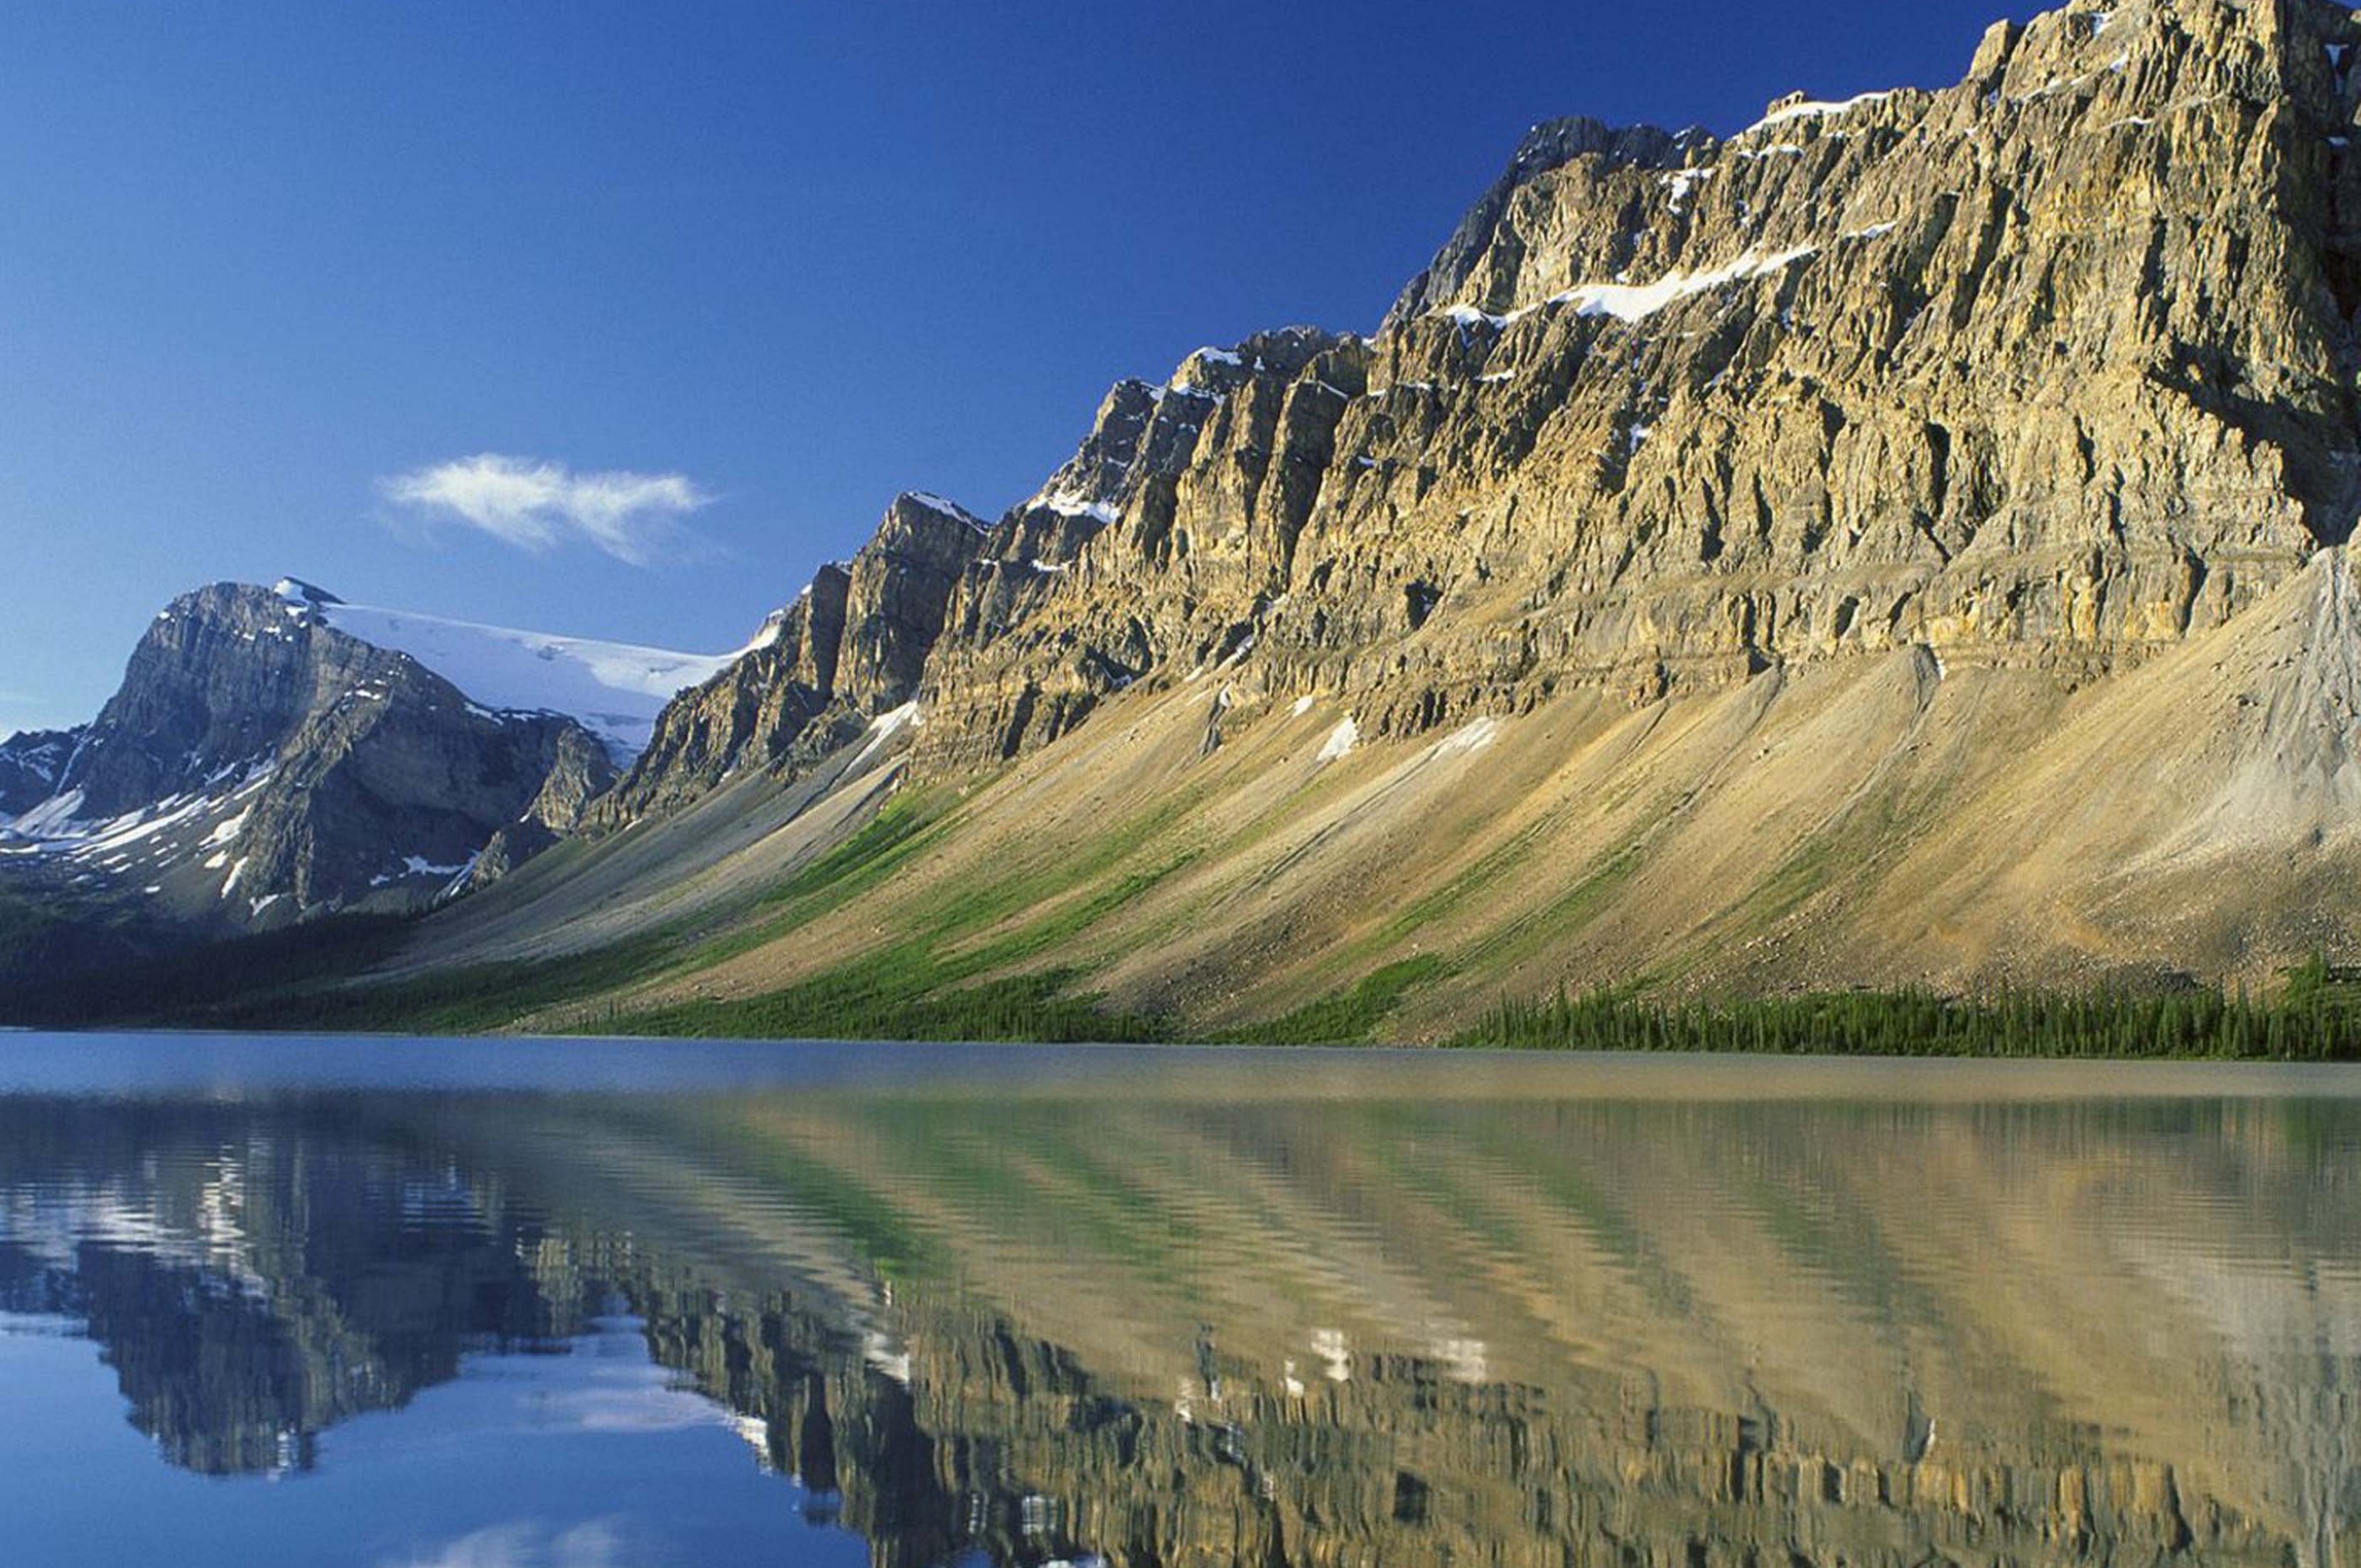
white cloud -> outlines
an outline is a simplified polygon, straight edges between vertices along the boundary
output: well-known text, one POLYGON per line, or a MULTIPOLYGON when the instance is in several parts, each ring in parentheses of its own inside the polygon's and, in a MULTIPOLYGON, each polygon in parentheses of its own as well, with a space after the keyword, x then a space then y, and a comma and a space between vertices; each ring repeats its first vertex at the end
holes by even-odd
POLYGON ((386 1559, 384 1568, 620 1568, 630 1557, 621 1533, 610 1520, 593 1520, 556 1534, 538 1524, 521 1521, 475 1531, 431 1550, 431 1554, 386 1559))
POLYGON ((506 542, 538 553, 575 541, 587 542, 626 563, 643 566, 694 540, 679 520, 713 499, 684 475, 616 470, 576 473, 559 462, 486 453, 384 479, 379 486, 389 500, 457 519, 506 542))
POLYGON ((537 1394, 527 1402, 530 1419, 539 1424, 593 1432, 658 1432, 728 1424, 728 1413, 717 1405, 672 1383, 670 1372, 642 1362, 636 1365, 599 1369, 579 1384, 537 1394))

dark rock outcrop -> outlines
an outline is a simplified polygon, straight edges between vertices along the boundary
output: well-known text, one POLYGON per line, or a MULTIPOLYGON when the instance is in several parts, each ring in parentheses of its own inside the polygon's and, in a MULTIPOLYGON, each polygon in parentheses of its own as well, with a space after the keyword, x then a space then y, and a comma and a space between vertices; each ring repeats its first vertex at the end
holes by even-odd
POLYGON ((86 731, 82 728, 66 731, 23 731, 0 741, 0 817, 13 816, 28 811, 55 793, 58 781, 86 731))

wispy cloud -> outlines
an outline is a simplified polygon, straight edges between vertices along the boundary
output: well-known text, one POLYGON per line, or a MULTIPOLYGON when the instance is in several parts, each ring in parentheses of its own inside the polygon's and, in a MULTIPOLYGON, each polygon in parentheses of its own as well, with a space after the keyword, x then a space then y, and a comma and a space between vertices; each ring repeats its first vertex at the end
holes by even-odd
POLYGON ((534 1522, 521 1521, 483 1528, 431 1550, 429 1554, 384 1559, 384 1568, 617 1568, 630 1558, 621 1533, 610 1520, 592 1520, 558 1533, 534 1522))
POLYGON ((575 472, 558 462, 487 452, 381 480, 380 489, 390 501, 444 518, 459 521, 519 548, 541 553, 572 542, 586 542, 626 563, 643 566, 699 542, 681 520, 714 499, 683 474, 615 470, 575 472))

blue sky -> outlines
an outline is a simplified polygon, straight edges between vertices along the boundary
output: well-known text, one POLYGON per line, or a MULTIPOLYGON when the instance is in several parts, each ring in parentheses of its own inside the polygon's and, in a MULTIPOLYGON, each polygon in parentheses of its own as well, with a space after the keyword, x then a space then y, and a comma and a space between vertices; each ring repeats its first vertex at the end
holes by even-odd
POLYGON ((1733 131, 1791 89, 1824 96, 1956 79, 2001 0, 1437 5, 1431 0, 939 4, 896 0, 757 4, 131 4, 0 0, 0 554, 15 578, 0 624, 0 731, 89 717, 154 611, 189 586, 298 574, 358 601, 696 650, 732 647, 825 559, 850 552, 897 489, 934 489, 994 516, 1062 461, 1111 380, 1166 372, 1191 348, 1297 321, 1366 331, 1537 120, 1569 113, 1733 131))

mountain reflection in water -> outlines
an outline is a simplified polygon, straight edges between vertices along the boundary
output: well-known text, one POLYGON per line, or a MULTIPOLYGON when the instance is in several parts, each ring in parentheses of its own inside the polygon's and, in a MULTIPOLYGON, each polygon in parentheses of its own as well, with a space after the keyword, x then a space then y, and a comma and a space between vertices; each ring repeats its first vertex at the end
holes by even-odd
MULTIPOLYGON (((786 1508, 859 1534, 876 1562, 1308 1563, 1465 1562, 1770 1568, 2191 1559, 2360 1568, 2361 1100, 2271 1096, 1999 1098, 1953 1074, 1944 1094, 1876 1093, 1685 1096, 1674 1069, 1630 1082, 1540 1070, 1499 1085, 1272 1057, 1131 1076, 883 1075, 777 1087, 587 1093, 387 1089, 0 1095, 0 1324, 61 1324, 96 1342, 163 1468, 309 1483, 345 1461, 322 1434, 472 1373, 620 1341, 654 1365, 593 1413, 625 1430, 667 1398, 754 1444, 786 1508)), ((41 1418, 0 1381, 0 1426, 41 1418)))

